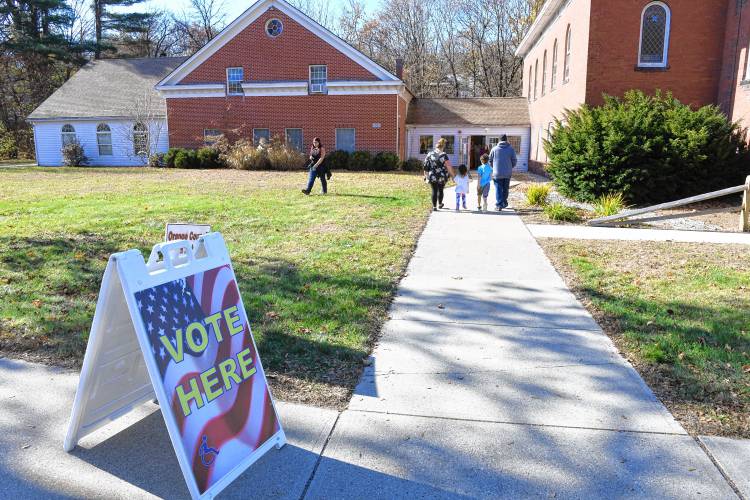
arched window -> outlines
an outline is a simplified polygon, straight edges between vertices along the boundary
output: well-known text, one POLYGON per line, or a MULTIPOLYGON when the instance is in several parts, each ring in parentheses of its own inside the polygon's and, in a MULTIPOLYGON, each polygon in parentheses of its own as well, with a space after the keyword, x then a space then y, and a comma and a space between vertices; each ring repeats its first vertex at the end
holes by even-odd
POLYGON ((136 122, 133 127, 133 140, 134 154, 139 156, 143 156, 148 155, 148 134, 147 129, 145 125, 139 122, 136 122))
POLYGON ((563 84, 569 83, 570 79, 570 70, 571 48, 571 40, 572 36, 571 27, 570 24, 567 29, 565 43, 564 69, 563 70, 563 84))
POLYGON ((639 66, 648 67, 666 67, 668 51, 671 15, 670 10, 667 5, 658 1, 649 3, 644 9, 642 13, 641 24, 641 30, 639 54, 639 66))
POLYGON ((546 93, 546 89, 547 69, 547 52, 546 50, 544 51, 543 60, 542 77, 541 94, 543 97, 546 93))
POLYGON ((111 155, 113 154, 112 149, 112 136, 110 127, 106 123, 101 123, 97 125, 97 139, 98 151, 100 156, 111 155))
POLYGON ((538 94, 538 58, 535 62, 534 73, 534 85, 533 96, 534 100, 537 100, 538 94))
POLYGON ((68 144, 75 143, 77 139, 76 136, 75 130, 73 126, 69 124, 64 124, 61 130, 62 147, 68 144))
POLYGON ((557 73, 558 49, 558 43, 557 39, 555 39, 553 47, 551 74, 550 91, 554 91, 556 89, 557 73))
POLYGON ((528 81, 528 90, 527 95, 529 103, 532 99, 532 77, 533 79, 532 72, 532 67, 530 64, 529 68, 528 81))

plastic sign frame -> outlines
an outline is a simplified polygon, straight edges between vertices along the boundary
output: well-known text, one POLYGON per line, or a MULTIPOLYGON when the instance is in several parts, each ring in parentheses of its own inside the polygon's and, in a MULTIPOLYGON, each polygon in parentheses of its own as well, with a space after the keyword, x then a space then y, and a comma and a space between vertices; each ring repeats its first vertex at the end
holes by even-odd
MULTIPOLYGON (((158 244, 153 249, 147 263, 137 249, 115 254, 110 257, 103 278, 64 446, 65 451, 71 451, 83 437, 156 397, 183 475, 192 499, 211 499, 273 447, 282 448, 286 440, 247 318, 227 249, 220 233, 210 233, 193 242, 183 240, 158 244), (218 342, 222 331, 225 337, 220 342, 230 342, 237 338, 247 347, 243 353, 250 352, 255 356, 242 367, 242 373, 249 376, 238 382, 239 374, 229 378, 237 383, 226 391, 240 391, 244 384, 251 384, 252 401, 244 401, 237 397, 232 404, 236 406, 246 403, 248 421, 259 417, 250 412, 264 410, 260 426, 262 430, 255 447, 246 447, 235 462, 223 463, 223 473, 209 484, 205 482, 200 486, 195 475, 197 453, 204 466, 209 467, 204 460, 205 453, 211 454, 212 463, 225 448, 214 449, 203 434, 199 451, 187 451, 177 418, 181 405, 172 405, 177 387, 165 387, 164 368, 157 359, 159 351, 154 348, 154 335, 149 336, 149 325, 144 318, 145 310, 137 297, 179 282, 183 284, 221 268, 224 284, 236 290, 236 305, 223 311, 224 326, 220 329, 217 318, 207 330, 209 341, 218 342), (264 391, 265 408, 256 408, 258 391, 264 391), (232 334, 226 335, 227 327, 232 334)), ((214 400, 207 399, 209 388, 202 384, 203 406, 188 402, 189 410, 182 423, 221 401, 223 395, 214 400)), ((179 350, 176 339, 170 351, 179 350)), ((238 455, 236 447, 227 456, 238 455)), ((186 325, 176 325, 188 332, 186 325)))

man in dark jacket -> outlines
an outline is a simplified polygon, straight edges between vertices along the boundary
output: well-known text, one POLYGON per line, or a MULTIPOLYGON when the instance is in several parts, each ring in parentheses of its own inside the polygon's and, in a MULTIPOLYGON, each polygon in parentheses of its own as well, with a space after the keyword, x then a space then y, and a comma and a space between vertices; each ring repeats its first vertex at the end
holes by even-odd
POLYGON ((517 165, 516 153, 511 145, 507 142, 507 135, 503 134, 499 143, 491 150, 489 162, 493 169, 493 181, 495 186, 496 200, 496 210, 501 210, 508 207, 508 197, 511 177, 513 168, 517 165))

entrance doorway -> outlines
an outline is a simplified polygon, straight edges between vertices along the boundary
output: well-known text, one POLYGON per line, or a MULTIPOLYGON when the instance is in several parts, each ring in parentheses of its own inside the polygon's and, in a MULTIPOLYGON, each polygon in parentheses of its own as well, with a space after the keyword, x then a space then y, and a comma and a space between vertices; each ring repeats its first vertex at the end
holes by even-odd
POLYGON ((477 168, 480 164, 480 159, 481 155, 489 152, 489 148, 487 146, 486 136, 472 135, 474 136, 470 136, 468 166, 470 168, 477 168))

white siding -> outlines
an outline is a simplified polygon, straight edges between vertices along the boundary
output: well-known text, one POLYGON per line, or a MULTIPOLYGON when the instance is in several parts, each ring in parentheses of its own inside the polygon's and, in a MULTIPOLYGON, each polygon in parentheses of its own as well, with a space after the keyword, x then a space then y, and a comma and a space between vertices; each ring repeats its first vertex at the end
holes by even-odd
MULTIPOLYGON (((83 148, 91 166, 139 166, 143 165, 142 159, 134 155, 132 143, 127 132, 132 129, 132 121, 104 119, 99 120, 40 121, 34 123, 37 163, 41 166, 61 166, 63 162, 61 151, 62 146, 61 129, 63 125, 70 124, 75 128, 76 136, 83 148), (101 123, 106 123, 111 128, 112 142, 112 155, 99 156, 97 140, 97 125, 101 123)), ((150 126, 150 137, 154 151, 164 152, 168 150, 168 134, 166 120, 162 120, 150 126)))
POLYGON ((407 158, 423 159, 424 155, 420 153, 419 137, 423 135, 432 135, 434 145, 442 135, 455 135, 456 146, 454 155, 448 155, 453 166, 461 163, 460 159, 461 141, 465 138, 471 136, 482 136, 491 137, 504 135, 521 137, 521 149, 517 151, 518 161, 517 170, 522 171, 527 171, 530 151, 530 127, 499 127, 495 126, 489 127, 435 127, 409 126, 407 136, 407 158))

